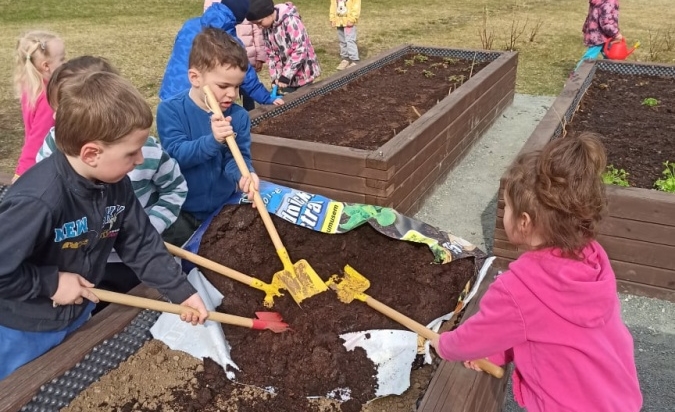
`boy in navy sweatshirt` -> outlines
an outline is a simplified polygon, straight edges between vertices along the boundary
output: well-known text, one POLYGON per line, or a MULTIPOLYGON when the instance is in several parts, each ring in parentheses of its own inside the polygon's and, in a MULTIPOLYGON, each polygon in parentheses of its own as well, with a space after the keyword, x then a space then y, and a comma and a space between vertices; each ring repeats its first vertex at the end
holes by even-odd
POLYGON ((248 112, 240 106, 234 104, 249 63, 245 49, 224 31, 216 28, 207 28, 195 37, 189 59, 189 77, 191 89, 159 104, 157 111, 157 128, 162 145, 169 155, 176 159, 187 182, 189 190, 179 220, 190 222, 193 231, 237 191, 246 191, 252 200, 253 189, 257 190, 259 183, 251 163, 250 150, 251 142, 250 129, 251 125, 248 112), (251 181, 242 176, 226 143, 226 137, 233 135, 251 174, 251 181), (220 105, 224 118, 213 119, 202 89, 206 84, 211 89, 220 105))
POLYGON ((114 246, 123 262, 133 270, 142 282, 159 290, 172 301, 195 309, 199 314, 189 311, 180 318, 193 324, 205 322, 207 311, 202 300, 165 248, 161 239, 136 197, 127 173, 143 161, 142 148, 147 139, 153 118, 150 108, 140 94, 128 81, 113 73, 94 72, 71 81, 60 90, 55 125, 58 151, 26 172, 8 191, 0 206, 0 226, 5 234, 0 241, 0 379, 56 346, 88 319, 97 299, 90 289, 101 281, 107 260, 114 246))

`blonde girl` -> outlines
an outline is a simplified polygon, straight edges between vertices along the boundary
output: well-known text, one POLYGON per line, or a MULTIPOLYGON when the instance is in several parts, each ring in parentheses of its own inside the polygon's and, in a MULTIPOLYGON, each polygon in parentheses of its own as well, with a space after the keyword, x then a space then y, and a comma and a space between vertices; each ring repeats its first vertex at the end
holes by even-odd
POLYGON ((20 99, 25 132, 25 139, 13 181, 35 164, 36 155, 49 131, 54 125, 54 114, 46 98, 45 90, 52 73, 65 61, 65 47, 63 41, 55 34, 43 31, 30 31, 18 40, 16 50, 16 63, 14 81, 16 96, 20 99))

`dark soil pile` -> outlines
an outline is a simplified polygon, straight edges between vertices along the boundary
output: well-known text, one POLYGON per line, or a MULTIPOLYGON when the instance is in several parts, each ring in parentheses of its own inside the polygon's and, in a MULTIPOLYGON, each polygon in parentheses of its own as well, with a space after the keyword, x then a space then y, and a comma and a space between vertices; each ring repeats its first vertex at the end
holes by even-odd
POLYGON ((371 71, 346 85, 325 95, 317 97, 276 117, 264 120, 251 130, 255 133, 307 141, 319 142, 340 146, 369 150, 377 149, 416 120, 440 101, 483 68, 490 63, 413 54, 409 54, 379 69, 371 71))
MULTIPOLYGON (((282 334, 253 331, 244 328, 223 326, 232 348, 231 357, 241 369, 237 374, 237 382, 263 387, 275 387, 278 394, 274 399, 274 405, 259 410, 294 411, 301 410, 293 406, 307 396, 323 396, 336 388, 349 387, 356 406, 373 398, 376 387, 375 368, 361 348, 347 353, 338 334, 373 329, 405 329, 357 300, 348 305, 340 302, 331 290, 305 300, 300 308, 289 295, 275 299, 273 310, 281 313, 293 330, 282 334)), ((463 286, 476 274, 474 258, 466 258, 444 265, 432 264, 433 256, 427 246, 388 238, 366 224, 343 235, 328 235, 306 229, 272 216, 292 260, 306 259, 324 281, 332 274, 339 274, 346 263, 350 264, 372 282, 368 294, 424 324, 453 310, 463 286)), ((249 205, 226 207, 213 221, 203 238, 199 254, 267 282, 282 266, 257 211, 249 205)), ((262 304, 264 293, 206 270, 205 275, 225 296, 219 311, 250 317, 257 311, 266 310, 262 304)))
POLYGON ((675 88, 675 78, 650 76, 614 74, 598 70, 594 76, 593 81, 581 102, 579 110, 567 127, 568 132, 575 133, 587 131, 600 133, 607 151, 608 163, 619 169, 624 169, 628 174, 627 180, 631 186, 650 189, 654 188, 654 182, 662 177, 663 165, 665 161, 675 162, 675 96, 672 92, 675 88), (658 100, 658 104, 652 106, 642 103, 649 98, 658 100))

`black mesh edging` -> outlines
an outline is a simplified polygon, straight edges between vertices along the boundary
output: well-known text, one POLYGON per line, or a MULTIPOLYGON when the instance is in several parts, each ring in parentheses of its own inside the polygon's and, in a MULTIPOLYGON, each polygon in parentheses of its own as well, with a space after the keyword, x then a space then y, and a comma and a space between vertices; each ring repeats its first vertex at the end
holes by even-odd
POLYGON ((503 54, 502 52, 476 51, 441 48, 414 46, 408 46, 394 53, 388 55, 359 69, 348 75, 335 80, 318 89, 314 90, 299 98, 276 108, 257 117, 251 120, 252 128, 264 120, 275 117, 287 111, 303 104, 314 97, 326 94, 334 90, 338 89, 371 71, 381 68, 409 53, 420 53, 437 57, 449 57, 467 60, 473 60, 481 62, 489 61, 493 61, 503 54))
POLYGON ((6 193, 9 188, 9 186, 1 185, 0 183, 0 202, 1 202, 6 194, 6 193))
POLYGON ((583 96, 592 83, 595 74, 598 69, 605 72, 627 75, 642 75, 664 77, 675 77, 675 66, 669 66, 642 64, 635 64, 619 63, 609 60, 597 60, 584 82, 578 91, 572 103, 564 115, 561 122, 558 125, 552 137, 554 139, 559 137, 562 133, 564 126, 570 122, 580 103, 583 96))
MULTIPOLYGON (((145 309, 135 317, 123 331, 104 341, 92 349, 80 362, 60 376, 42 386, 39 391, 30 402, 21 408, 21 412, 57 412, 62 408, 66 406, 85 389, 111 370, 116 368, 131 355, 135 353, 147 341, 151 338, 150 329, 161 313, 145 309)), ((0 197, 4 193, 0 189, 0 197)))

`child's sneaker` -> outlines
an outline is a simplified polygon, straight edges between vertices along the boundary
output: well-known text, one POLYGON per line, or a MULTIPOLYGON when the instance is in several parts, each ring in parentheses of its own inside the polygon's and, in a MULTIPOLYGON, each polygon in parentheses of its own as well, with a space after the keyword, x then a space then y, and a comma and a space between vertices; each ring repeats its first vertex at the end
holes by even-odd
POLYGON ((350 68, 357 65, 357 63, 356 62, 352 62, 348 64, 346 68, 350 68))
POLYGON ((342 60, 338 66, 337 65, 337 70, 343 70, 347 68, 350 64, 351 63, 347 60, 342 60))

